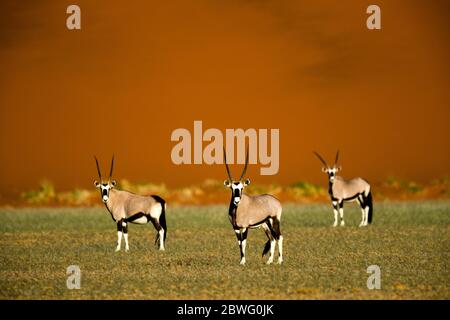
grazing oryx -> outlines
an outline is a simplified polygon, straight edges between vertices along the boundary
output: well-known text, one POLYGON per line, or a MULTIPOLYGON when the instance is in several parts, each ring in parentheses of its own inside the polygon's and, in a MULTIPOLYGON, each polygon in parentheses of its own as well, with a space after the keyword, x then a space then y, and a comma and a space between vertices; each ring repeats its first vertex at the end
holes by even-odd
POLYGON ((322 171, 328 174, 329 180, 329 187, 328 191, 331 198, 334 211, 334 227, 338 226, 338 209, 341 220, 340 225, 345 226, 343 206, 344 202, 357 201, 361 207, 362 213, 362 220, 359 226, 366 226, 372 222, 373 208, 371 189, 370 184, 360 177, 348 180, 345 180, 341 177, 336 175, 337 172, 341 171, 341 167, 337 165, 339 155, 339 151, 337 151, 336 157, 334 165, 331 168, 322 157, 317 152, 313 152, 323 164, 322 171))
POLYGON ((244 265, 246 261, 245 257, 246 241, 248 233, 248 229, 263 227, 268 239, 263 251, 262 257, 270 250, 270 255, 266 263, 270 265, 273 261, 276 242, 277 240, 279 254, 277 263, 281 264, 283 260, 282 251, 283 238, 280 229, 280 220, 282 212, 282 208, 280 202, 274 197, 268 194, 253 196, 249 196, 243 193, 243 189, 251 183, 249 179, 243 181, 247 168, 249 160, 248 147, 247 148, 245 166, 240 178, 238 181, 233 180, 226 158, 226 152, 224 148, 224 160, 229 179, 224 181, 224 185, 231 189, 232 194, 229 209, 229 218, 237 237, 241 256, 240 264, 244 265))
POLYGON ((115 252, 120 251, 121 247, 122 234, 125 240, 125 251, 129 251, 128 236, 128 223, 141 224, 147 224, 150 220, 158 232, 156 237, 155 244, 159 241, 159 250, 164 250, 167 231, 165 212, 166 208, 166 202, 160 197, 155 195, 149 196, 141 196, 125 191, 114 189, 117 181, 111 180, 112 176, 114 161, 114 155, 112 158, 109 178, 107 183, 103 182, 100 169, 97 158, 95 157, 100 182, 94 181, 95 187, 99 188, 102 200, 110 214, 112 218, 117 224, 118 237, 117 246, 115 252))

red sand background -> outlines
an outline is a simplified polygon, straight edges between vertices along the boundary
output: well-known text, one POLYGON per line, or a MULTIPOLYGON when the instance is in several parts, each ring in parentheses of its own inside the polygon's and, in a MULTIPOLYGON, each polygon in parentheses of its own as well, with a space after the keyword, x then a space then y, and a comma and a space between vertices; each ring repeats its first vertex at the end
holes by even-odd
POLYGON ((51 179, 59 189, 89 188, 96 175, 93 154, 98 155, 106 172, 112 152, 116 154, 116 177, 139 181, 163 182, 174 187, 200 182, 207 178, 222 179, 226 177, 223 166, 174 166, 170 158, 172 130, 179 127, 192 128, 193 120, 203 120, 204 128, 280 128, 281 144, 280 171, 277 176, 259 176, 257 165, 249 168, 249 176, 259 183, 291 183, 299 180, 326 183, 319 164, 310 151, 317 149, 330 159, 338 146, 342 151, 343 176, 361 175, 372 181, 380 181, 391 175, 424 182, 448 174, 450 165, 449 118, 449 1, 375 1, 382 9, 382 31, 370 31, 365 27, 367 1, 134 1, 113 3, 105 1, 2 1, 0 5, 0 194, 5 197, 36 186, 42 178, 51 179), (65 28, 66 7, 73 3, 80 5, 82 12, 82 31, 70 31, 65 28))

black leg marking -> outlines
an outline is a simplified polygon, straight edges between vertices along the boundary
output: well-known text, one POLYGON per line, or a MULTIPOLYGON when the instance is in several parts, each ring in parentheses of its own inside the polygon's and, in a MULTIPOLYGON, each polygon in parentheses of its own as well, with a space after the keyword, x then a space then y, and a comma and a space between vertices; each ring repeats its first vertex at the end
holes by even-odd
POLYGON ((369 208, 368 213, 368 223, 371 224, 373 219, 373 200, 371 191, 370 191, 367 197, 366 201, 369 208))
POLYGON ((243 232, 239 232, 240 244, 240 249, 241 259, 245 257, 245 254, 243 250, 243 244, 242 246, 243 241, 247 239, 248 232, 248 228, 243 232))
POLYGON ((118 232, 122 232, 123 228, 122 223, 123 219, 122 219, 118 221, 117 224, 117 230, 118 232))
POLYGON ((279 220, 275 219, 273 219, 272 225, 270 222, 267 224, 272 235, 275 240, 279 240, 279 236, 281 235, 280 230, 279 224, 279 220))
MULTIPOLYGON (((270 232, 270 228, 268 231, 268 229, 264 229, 265 232, 267 237, 268 237, 268 240, 265 245, 263 250, 262 257, 263 257, 269 252, 270 248, 271 240, 273 240, 273 238, 270 232)), ((269 228, 268 224, 270 223, 268 222, 266 222, 266 224, 267 228, 269 228)))
POLYGON ((151 221, 156 230, 157 230, 157 234, 155 240, 155 244, 156 246, 160 238, 160 236, 159 232, 162 228, 162 227, 157 219, 151 218, 151 221))
POLYGON ((242 240, 241 239, 240 230, 238 229, 233 229, 237 238, 238 242, 242 240))
POLYGON ((339 208, 338 203, 337 201, 333 201, 332 204, 334 210, 338 211, 339 208))
POLYGON ((369 206, 369 204, 368 197, 365 197, 363 194, 362 197, 363 200, 362 203, 362 208, 364 209, 369 206))
POLYGON ((280 224, 280 220, 279 220, 275 218, 273 221, 273 228, 277 235, 276 240, 280 240, 279 239, 281 235, 280 224))

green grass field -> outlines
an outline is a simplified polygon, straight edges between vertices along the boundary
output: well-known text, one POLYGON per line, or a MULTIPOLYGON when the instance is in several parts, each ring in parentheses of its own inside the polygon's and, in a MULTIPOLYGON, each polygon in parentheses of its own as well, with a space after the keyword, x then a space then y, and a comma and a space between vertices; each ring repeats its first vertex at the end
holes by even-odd
POLYGON ((193 207, 167 207, 168 235, 165 253, 157 251, 154 242, 156 232, 151 224, 145 226, 131 225, 129 229, 130 252, 114 252, 117 237, 115 224, 105 209, 0 209, 0 299, 426 299, 430 298, 450 299, 449 251, 450 247, 450 201, 431 201, 427 202, 397 202, 375 203, 374 224, 367 228, 359 228, 360 210, 354 205, 346 205, 346 227, 332 228, 333 216, 330 205, 285 205, 281 225, 284 238, 284 265, 265 265, 261 255, 266 238, 262 230, 249 231, 246 266, 239 266, 239 251, 236 238, 227 217, 227 208, 223 206, 193 207), (69 290, 66 286, 68 265, 78 265, 81 269, 81 290, 69 290), (381 290, 369 290, 366 284, 368 276, 367 269, 371 264, 381 267, 381 290))

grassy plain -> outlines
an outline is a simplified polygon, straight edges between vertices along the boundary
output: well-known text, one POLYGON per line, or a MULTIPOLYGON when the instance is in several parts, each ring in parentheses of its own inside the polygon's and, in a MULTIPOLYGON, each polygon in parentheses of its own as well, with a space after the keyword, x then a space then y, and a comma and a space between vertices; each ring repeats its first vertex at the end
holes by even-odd
POLYGON ((167 250, 159 253, 153 243, 156 233, 152 226, 131 225, 129 229, 130 252, 114 252, 116 241, 116 226, 104 208, 42 208, 0 209, 0 299, 409 299, 450 299, 450 201, 422 201, 418 202, 380 202, 375 204, 374 224, 367 228, 359 228, 360 210, 354 205, 346 205, 346 227, 332 228, 333 216, 330 206, 324 204, 284 205, 281 228, 284 235, 285 261, 283 265, 265 265, 261 253, 266 239, 263 230, 250 230, 248 240, 246 266, 239 266, 239 251, 235 235, 229 223, 225 206, 194 206, 168 207, 167 215, 168 227, 167 250), (66 284, 66 267, 77 264, 81 270, 81 290, 68 290, 66 284), (381 270, 381 290, 368 290, 366 283, 369 275, 366 268, 371 265, 378 265, 381 270))

